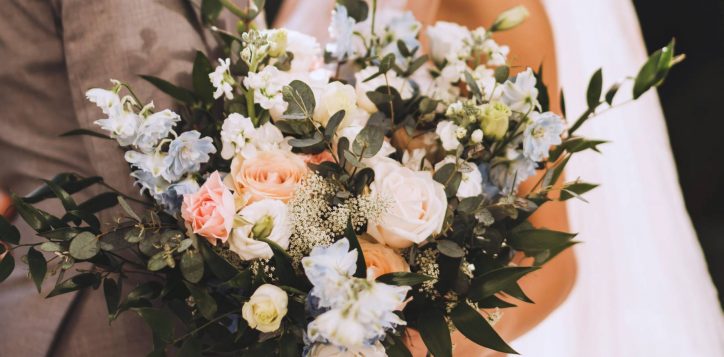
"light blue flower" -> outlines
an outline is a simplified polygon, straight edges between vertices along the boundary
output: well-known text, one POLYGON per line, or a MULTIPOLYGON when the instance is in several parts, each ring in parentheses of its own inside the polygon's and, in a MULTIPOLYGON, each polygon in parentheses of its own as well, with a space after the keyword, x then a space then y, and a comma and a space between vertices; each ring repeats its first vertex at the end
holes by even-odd
POLYGON ((549 157, 549 150, 552 145, 557 145, 561 143, 561 135, 565 129, 562 119, 557 115, 551 112, 539 113, 535 112, 530 115, 532 121, 525 129, 523 137, 523 141, 524 155, 531 160, 538 162, 543 161, 549 157))
POLYGON ((193 178, 187 177, 186 179, 170 185, 160 196, 158 202, 163 205, 166 211, 171 214, 174 214, 178 212, 182 203, 184 195, 194 193, 199 190, 199 184, 193 178))
POLYGON ((349 251, 349 241, 346 239, 342 239, 327 247, 315 247, 312 251, 309 256, 302 259, 302 263, 305 273, 310 281, 314 286, 310 294, 319 298, 318 307, 328 307, 336 305, 340 299, 344 299, 344 295, 342 292, 346 290, 347 281, 354 273, 356 269, 357 253, 357 249, 349 251))
POLYGON ((186 173, 192 173, 196 172, 200 169, 200 165, 207 162, 210 157, 209 155, 216 152, 212 139, 208 137, 201 138, 201 135, 197 130, 185 132, 172 141, 169 147, 168 155, 164 160, 165 170, 162 176, 167 180, 172 182, 177 180, 186 173))
POLYGON ((478 169, 480 172, 482 177, 483 195, 484 199, 493 200, 498 196, 500 192, 500 188, 494 184, 490 176, 490 164, 485 162, 478 165, 478 169))
POLYGON ((138 129, 138 133, 133 143, 143 152, 147 153, 153 151, 160 140, 167 137, 173 127, 180 119, 179 115, 170 110, 167 109, 160 112, 154 113, 145 118, 140 125, 138 129))
POLYGON ((536 163, 526 157, 521 153, 512 148, 508 148, 506 154, 506 158, 497 158, 493 160, 490 172, 490 176, 492 180, 501 190, 501 194, 508 194, 516 192, 520 183, 535 174, 536 163))
POLYGON ((131 173, 131 176, 135 178, 137 183, 141 188, 141 194, 146 192, 158 201, 163 193, 167 190, 170 184, 160 176, 155 176, 150 172, 142 170, 136 170, 131 173))

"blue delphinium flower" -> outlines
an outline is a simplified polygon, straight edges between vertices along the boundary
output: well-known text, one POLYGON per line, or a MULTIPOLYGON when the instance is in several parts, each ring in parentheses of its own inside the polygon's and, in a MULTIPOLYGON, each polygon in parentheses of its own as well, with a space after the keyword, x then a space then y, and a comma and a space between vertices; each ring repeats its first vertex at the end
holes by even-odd
POLYGON ((183 195, 193 193, 199 190, 199 186, 195 179, 189 177, 176 183, 170 185, 160 196, 159 202, 163 205, 166 211, 171 214, 174 214, 178 212, 181 206, 183 198, 183 195))
POLYGON ((485 162, 478 165, 478 170, 480 171, 482 178, 483 193, 483 197, 488 200, 494 200, 498 196, 500 192, 500 188, 494 184, 490 176, 490 164, 485 162))
POLYGON ((536 163, 514 149, 508 148, 506 152, 506 158, 501 160, 496 159, 492 164, 490 172, 490 177, 495 184, 500 188, 502 194, 508 194, 516 192, 520 183, 535 174, 536 163))
POLYGON ((565 129, 562 119, 557 115, 551 112, 539 113, 535 112, 530 115, 532 122, 526 127, 523 138, 523 143, 524 155, 531 160, 538 162, 542 161, 548 158, 549 154, 549 150, 552 145, 557 145, 561 143, 561 135, 565 129))
POLYGON ((137 136, 134 140, 134 144, 143 152, 147 153, 153 151, 160 140, 167 137, 176 122, 180 121, 179 115, 170 110, 168 109, 152 114, 145 118, 139 127, 137 136))
POLYGON ((185 132, 172 141, 169 147, 168 156, 163 160, 166 167, 162 177, 171 182, 178 180, 183 175, 187 173, 193 173, 199 170, 202 163, 206 163, 210 157, 209 155, 216 152, 212 139, 208 137, 201 138, 201 135, 197 130, 185 132))

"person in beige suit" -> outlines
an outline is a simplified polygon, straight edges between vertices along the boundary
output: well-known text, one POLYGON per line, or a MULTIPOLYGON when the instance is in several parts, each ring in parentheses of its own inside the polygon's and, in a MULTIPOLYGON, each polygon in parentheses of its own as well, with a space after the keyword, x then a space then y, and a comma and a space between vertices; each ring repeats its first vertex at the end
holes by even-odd
MULTIPOLYGON (((88 88, 110 86, 109 77, 129 82, 143 100, 153 100, 158 108, 172 107, 171 100, 140 79, 139 74, 153 75, 189 87, 189 75, 196 50, 211 51, 210 35, 202 29, 197 0, 1 0, 0 5, 0 160, 0 185, 20 195, 26 194, 39 184, 39 178, 47 179, 60 172, 74 172, 84 175, 101 175, 111 185, 129 194, 136 194, 120 149, 114 143, 94 138, 59 138, 59 134, 77 128, 94 128, 93 121, 100 117, 96 107, 85 100, 84 93, 88 88)), ((141 319, 131 313, 124 314, 109 327, 102 291, 63 295, 46 300, 37 292, 27 275, 27 266, 20 263, 11 277, 0 286, 0 356, 143 356, 152 350, 150 332, 141 319)), ((28 227, 20 226, 24 243, 34 241, 34 235, 28 227)), ((48 277, 42 294, 48 293, 56 277, 48 277)), ((59 209, 50 203, 44 207, 52 212, 59 209)), ((17 259, 25 254, 21 249, 13 252, 17 259)))

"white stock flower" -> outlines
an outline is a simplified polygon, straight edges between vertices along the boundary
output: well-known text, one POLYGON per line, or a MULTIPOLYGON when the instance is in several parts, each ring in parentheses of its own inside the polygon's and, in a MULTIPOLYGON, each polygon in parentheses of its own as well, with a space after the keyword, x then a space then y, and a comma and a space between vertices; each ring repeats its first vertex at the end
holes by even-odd
POLYGON ((525 156, 534 161, 538 162, 547 159, 549 155, 549 150, 552 145, 557 145, 561 143, 561 135, 565 129, 563 121, 559 116, 551 112, 547 112, 543 113, 533 112, 530 116, 531 121, 525 129, 523 139, 523 146, 525 156))
POLYGON ((247 89, 254 90, 254 102, 258 104, 263 108, 267 110, 285 105, 281 91, 285 84, 284 77, 278 69, 274 66, 267 66, 257 73, 250 72, 242 82, 247 89))
POLYGON ((265 199, 250 204, 242 209, 237 215, 244 221, 243 225, 234 228, 228 241, 230 250, 238 254, 240 258, 244 260, 263 259, 269 259, 273 257, 273 252, 270 246, 266 243, 257 239, 259 235, 275 243, 285 250, 288 248, 291 231, 287 206, 282 201, 270 199, 265 199))
POLYGON ((446 121, 440 121, 437 125, 435 132, 439 137, 442 143, 443 149, 446 151, 453 151, 457 149, 460 145, 457 134, 460 127, 451 121, 444 120, 446 121))
POLYGON ((160 140, 166 138, 175 124, 176 123, 181 120, 180 116, 174 112, 166 108, 165 110, 151 114, 143 120, 138 129, 138 133, 133 144, 144 152, 148 152, 153 151, 160 140))
POLYGON ((281 150, 290 151, 291 147, 288 143, 280 129, 270 122, 266 122, 266 123, 257 128, 253 134, 252 138, 253 146, 257 151, 266 151, 281 150))
MULTIPOLYGON (((483 191, 482 182, 482 176, 476 165, 472 163, 460 159, 458 171, 462 174, 462 179, 456 193, 456 196, 461 199, 468 197, 472 197, 480 195, 483 191)), ((435 170, 438 170, 447 164, 456 162, 457 158, 453 155, 449 155, 435 165, 435 170)))
POLYGON ((347 349, 330 344, 320 343, 315 343, 309 350, 307 356, 310 357, 388 357, 384 347, 381 343, 378 342, 370 346, 366 346, 359 348, 347 349))
POLYGON ((355 74, 355 88, 357 96, 357 103, 359 107, 370 113, 378 112, 377 106, 367 97, 367 92, 374 91, 380 87, 388 85, 396 90, 404 101, 411 98, 413 94, 412 86, 408 84, 404 78, 398 77, 397 73, 391 70, 386 73, 387 79, 384 75, 380 75, 366 82, 363 81, 378 72, 379 68, 375 66, 368 66, 355 74))
POLYGON ((514 81, 509 80, 505 82, 503 88, 502 101, 509 106, 511 110, 522 113, 526 113, 534 108, 539 107, 539 104, 537 100, 538 94, 538 90, 536 87, 536 79, 532 69, 528 68, 526 70, 517 74, 514 81))
POLYGON ((216 153, 216 149, 213 144, 213 140, 209 137, 205 137, 201 138, 201 134, 195 130, 191 130, 183 133, 171 142, 169 146, 168 154, 164 159, 164 164, 166 168, 162 175, 167 181, 176 181, 180 177, 187 173, 193 173, 199 170, 202 163, 206 163, 209 159, 211 153, 216 153))
POLYGON ((230 58, 219 59, 219 64, 212 73, 209 74, 209 78, 213 86, 216 90, 213 94, 213 98, 217 99, 223 96, 230 100, 233 99, 233 85, 235 82, 230 72, 230 58))
POLYGON ((380 217, 368 223, 367 232, 378 242, 394 248, 406 248, 413 244, 423 243, 428 237, 437 234, 441 231, 447 207, 447 200, 444 188, 441 184, 433 180, 431 173, 426 171, 415 171, 400 165, 397 161, 390 159, 379 159, 372 167, 375 173, 375 179, 370 186, 371 194, 389 199, 389 207, 380 217))
POLYGON ((254 134, 255 130, 254 126, 250 119, 238 113, 231 113, 224 121, 222 125, 222 129, 220 134, 222 143, 221 157, 227 160, 229 160, 233 158, 235 154, 241 154, 245 149, 251 145, 251 140, 254 134))
POLYGON ((346 7, 341 5, 336 5, 332 15, 329 31, 330 36, 333 41, 327 44, 326 48, 336 59, 342 59, 354 56, 354 45, 353 47, 355 20, 349 16, 346 7))
POLYGON ((249 301, 242 306, 242 317, 246 320, 250 327, 262 332, 273 332, 279 329, 283 317, 287 314, 288 302, 288 295, 280 288, 271 284, 262 284, 252 295, 249 301))
POLYGON ((457 59, 466 56, 466 48, 465 41, 470 37, 470 33, 468 29, 460 25, 454 23, 442 21, 438 21, 433 26, 429 26, 426 33, 429 41, 429 52, 433 60, 437 63, 441 63, 448 59, 448 61, 457 59))
POLYGON ((323 126, 326 126, 330 118, 340 110, 345 110, 345 116, 338 128, 342 128, 348 125, 353 112, 357 110, 357 96, 354 88, 350 85, 336 81, 326 85, 317 100, 313 115, 313 120, 323 126))

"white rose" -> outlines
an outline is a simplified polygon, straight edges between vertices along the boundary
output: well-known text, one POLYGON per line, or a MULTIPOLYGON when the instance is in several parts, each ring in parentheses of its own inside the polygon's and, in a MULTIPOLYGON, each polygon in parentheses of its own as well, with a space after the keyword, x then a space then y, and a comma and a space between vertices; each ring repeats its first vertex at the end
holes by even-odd
POLYGON ((464 51, 465 45, 464 40, 471 36, 468 29, 457 24, 443 21, 438 21, 432 26, 428 27, 427 31, 427 35, 429 43, 429 52, 435 62, 442 63, 448 56, 457 57, 464 51))
POLYGON ((457 134, 460 127, 451 121, 442 121, 437 124, 435 133, 438 135, 442 143, 444 150, 449 151, 453 151, 457 149, 460 144, 457 134))
POLYGON ((375 173, 375 179, 370 186, 372 194, 389 199, 388 209, 374 222, 369 222, 367 232, 379 242, 394 248, 403 248, 408 247, 414 243, 419 244, 433 234, 437 234, 441 231, 447 207, 447 200, 443 186, 439 183, 434 181, 430 172, 412 170, 403 166, 391 159, 379 159, 372 168, 375 173))
POLYGON ((326 85, 318 98, 314 112, 313 119, 321 125, 326 126, 330 118, 340 110, 345 110, 345 117, 340 125, 341 128, 346 126, 352 114, 357 108, 357 98, 355 90, 351 85, 342 84, 341 82, 336 81, 326 85))
POLYGON ((377 106, 367 97, 367 92, 374 91, 379 87, 388 85, 396 90, 404 100, 411 98, 413 93, 412 86, 407 83, 405 79, 397 76, 396 72, 391 70, 387 72, 387 80, 382 74, 366 82, 363 81, 378 72, 379 68, 375 66, 370 66, 355 74, 355 86, 357 97, 357 103, 359 107, 370 113, 378 112, 377 106))
POLYGON ((318 343, 313 345, 308 354, 309 357, 387 357, 384 347, 378 342, 373 345, 359 348, 345 350, 333 345, 318 343))
POLYGON ((286 50, 293 54, 290 72, 307 72, 321 66, 324 62, 321 47, 317 40, 313 37, 296 31, 286 30, 287 34, 287 39, 286 50))
POLYGON ((284 291, 278 287, 270 284, 263 284, 253 294, 248 302, 244 303, 242 310, 242 317, 246 320, 250 327, 258 330, 262 332, 273 332, 279 329, 282 319, 287 314, 288 296, 284 291))
POLYGON ((243 208, 238 214, 245 223, 239 227, 234 228, 228 241, 230 250, 238 254, 241 259, 246 260, 250 260, 259 258, 268 259, 273 257, 273 252, 270 246, 266 243, 257 239, 259 235, 275 243, 284 249, 288 249, 291 230, 289 222, 287 206, 282 201, 270 199, 265 199, 253 203, 243 208))
MULTIPOLYGON (((462 179, 455 196, 461 199, 464 198, 477 196, 481 194, 483 190, 482 181, 482 176, 476 165, 470 162, 460 160, 460 162, 458 171, 462 173, 462 179)), ((455 163, 457 157, 450 155, 435 165, 435 170, 437 170, 449 163, 455 163)))

